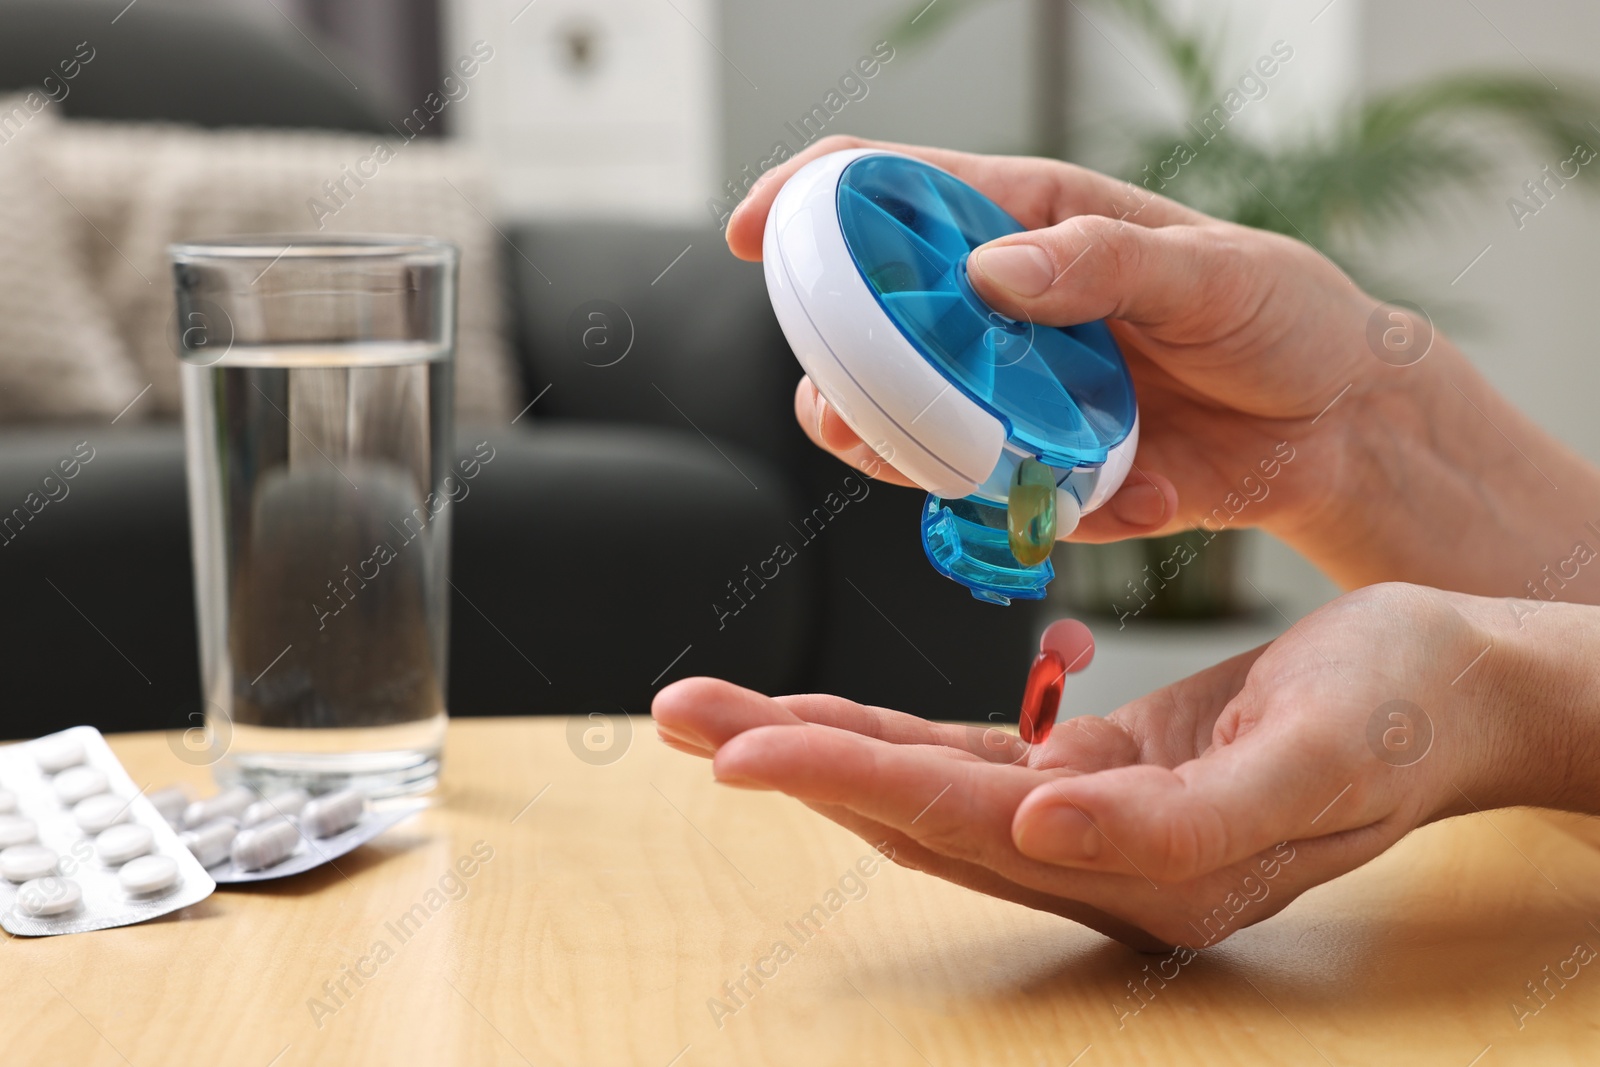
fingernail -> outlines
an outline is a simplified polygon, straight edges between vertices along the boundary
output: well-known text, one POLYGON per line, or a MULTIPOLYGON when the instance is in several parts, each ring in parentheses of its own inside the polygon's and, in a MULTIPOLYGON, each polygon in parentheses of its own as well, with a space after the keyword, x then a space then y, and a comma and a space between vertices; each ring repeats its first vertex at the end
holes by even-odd
POLYGON ((709 752, 714 751, 714 747, 706 740, 692 731, 681 727, 671 727, 657 722, 658 735, 664 740, 669 740, 684 745, 700 749, 709 752))
POLYGON ((1073 805, 1062 803, 1047 807, 1033 815, 1021 828, 1016 843, 1020 851, 1033 858, 1048 862, 1069 864, 1094 860, 1100 854, 1102 836, 1085 815, 1073 805))
POLYGON ((1156 486, 1145 483, 1126 486, 1114 495, 1110 501, 1111 511, 1119 520, 1130 525, 1145 527, 1159 525, 1166 519, 1167 503, 1165 494, 1156 486))
POLYGON ((819 398, 818 405, 821 412, 819 423, 819 433, 825 445, 836 452, 842 452, 847 449, 861 446, 862 442, 850 426, 826 400, 819 398))
POLYGON ((755 791, 772 791, 772 787, 754 780, 735 774, 730 774, 713 770, 715 779, 719 784, 730 787, 755 791))
POLYGON ((740 203, 742 204, 748 201, 764 188, 764 186, 776 176, 772 170, 762 172, 749 187, 740 203))
POLYGON ((1029 244, 1013 244, 983 249, 975 253, 976 263, 981 273, 991 281, 1021 297, 1028 298, 1035 297, 1045 292, 1054 280, 1054 266, 1048 255, 1039 247, 1029 244))

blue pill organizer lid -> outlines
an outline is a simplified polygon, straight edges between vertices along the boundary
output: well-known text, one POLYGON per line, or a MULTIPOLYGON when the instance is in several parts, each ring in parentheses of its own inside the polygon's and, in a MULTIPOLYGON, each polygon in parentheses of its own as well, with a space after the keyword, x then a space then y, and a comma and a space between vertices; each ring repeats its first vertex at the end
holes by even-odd
POLYGON ((1104 322, 1061 328, 1011 321, 989 308, 969 286, 965 260, 974 248, 1000 237, 1024 231, 1024 227, 992 201, 950 174, 916 160, 894 155, 869 155, 845 168, 838 187, 838 214, 845 242, 860 272, 889 318, 950 382, 1003 423, 1009 441, 1053 467, 1069 469, 1104 463, 1110 450, 1129 436, 1136 414, 1133 384, 1122 356, 1104 322))

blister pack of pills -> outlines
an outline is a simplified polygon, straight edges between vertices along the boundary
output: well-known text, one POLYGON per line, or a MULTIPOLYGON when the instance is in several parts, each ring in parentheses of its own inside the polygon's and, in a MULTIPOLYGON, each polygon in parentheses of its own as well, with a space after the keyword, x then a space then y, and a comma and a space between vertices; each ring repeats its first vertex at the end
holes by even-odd
POLYGON ((136 787, 97 729, 81 725, 34 740, 0 747, 0 925, 16 936, 44 936, 91 931, 142 922, 194 904, 212 894, 216 884, 147 797, 136 787))
POLYGON ((181 829, 179 840, 217 884, 265 881, 301 873, 343 856, 426 806, 426 801, 402 802, 373 811, 360 791, 348 789, 312 797, 300 789, 290 789, 264 797, 245 787, 235 786, 208 798, 191 802, 177 786, 153 797, 174 826, 181 829))

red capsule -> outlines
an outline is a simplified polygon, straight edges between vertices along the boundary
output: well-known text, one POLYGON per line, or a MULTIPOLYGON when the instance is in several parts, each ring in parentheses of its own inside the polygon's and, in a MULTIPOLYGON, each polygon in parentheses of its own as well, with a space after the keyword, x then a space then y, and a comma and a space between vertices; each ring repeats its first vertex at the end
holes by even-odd
POLYGON ((1043 650, 1037 655, 1030 669, 1025 689, 1019 722, 1019 731, 1023 741, 1030 744, 1042 743, 1048 736, 1054 724, 1062 695, 1066 666, 1062 658, 1054 650, 1043 650))

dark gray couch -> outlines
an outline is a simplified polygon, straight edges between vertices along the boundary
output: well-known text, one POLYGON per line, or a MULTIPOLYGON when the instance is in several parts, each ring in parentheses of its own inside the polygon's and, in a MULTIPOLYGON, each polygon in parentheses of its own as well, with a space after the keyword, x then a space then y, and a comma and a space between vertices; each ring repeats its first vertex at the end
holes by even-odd
MULTIPOLYGON (((790 399, 799 371, 772 318, 758 266, 733 261, 712 226, 684 229, 573 223, 512 228, 505 258, 525 399, 539 401, 516 425, 461 428, 463 446, 488 438, 498 453, 456 512, 449 705, 456 715, 647 709, 652 692, 678 676, 713 673, 765 691, 830 691, 935 717, 1015 715, 1037 615, 1032 605, 991 608, 931 571, 916 540, 920 493, 878 484, 831 513, 853 471, 813 449, 793 422, 790 399), (783 541, 797 550, 775 579, 729 593, 783 541)), ((49 505, 0 548, 0 655, 7 684, 0 736, 23 736, 86 721, 113 730, 181 726, 200 706, 180 434, 174 426, 0 427, 0 513, 9 512, 79 440, 97 450, 65 499, 49 505)), ((381 130, 385 118, 306 48, 227 20, 143 0, 112 25, 121 5, 54 3, 0 4, 0 91, 32 84, 79 40, 93 39, 100 54, 76 81, 63 110, 82 117, 381 130)))

